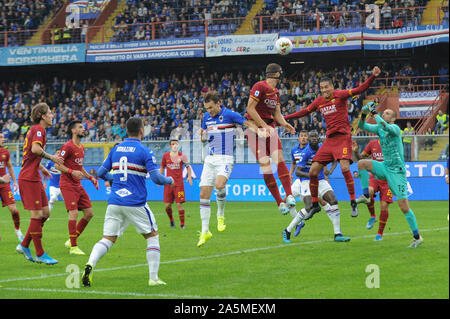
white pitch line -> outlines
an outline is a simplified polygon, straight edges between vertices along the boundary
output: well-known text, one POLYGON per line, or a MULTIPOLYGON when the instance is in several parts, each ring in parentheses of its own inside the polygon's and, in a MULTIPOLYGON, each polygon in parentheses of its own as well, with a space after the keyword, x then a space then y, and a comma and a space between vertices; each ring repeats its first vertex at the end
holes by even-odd
POLYGON ((124 292, 102 291, 85 290, 71 289, 56 289, 34 288, 22 288, 8 287, 0 288, 0 289, 4 290, 19 291, 44 292, 60 293, 85 294, 116 296, 142 297, 160 297, 181 299, 185 298, 190 299, 238 299, 235 297, 213 296, 186 295, 168 294, 152 294, 129 292, 124 292))
MULTIPOLYGON (((302 245, 322 243, 327 242, 333 242, 333 239, 323 239, 325 240, 320 240, 277 245, 275 246, 263 247, 229 252, 220 254, 216 254, 208 256, 203 256, 188 258, 179 259, 166 261, 162 261, 161 264, 168 264, 202 260, 222 257, 241 254, 280 248, 284 248, 297 246, 302 245)), ((54 277, 67 276, 67 272, 64 273, 44 275, 33 277, 27 277, 15 278, 0 280, 0 283, 19 281, 31 280, 40 279, 44 279, 54 277)), ((127 269, 148 266, 148 264, 135 264, 137 265, 132 265, 115 267, 99 269, 95 269, 96 272, 109 271, 127 269)), ((440 228, 420 230, 421 233, 426 232, 430 232, 444 230, 448 230, 449 226, 440 228)), ((384 236, 395 236, 399 235, 410 234, 409 230, 404 232, 386 233, 385 232, 384 236)), ((373 234, 371 235, 366 235, 362 236, 352 237, 351 240, 357 239, 372 238, 373 234)))

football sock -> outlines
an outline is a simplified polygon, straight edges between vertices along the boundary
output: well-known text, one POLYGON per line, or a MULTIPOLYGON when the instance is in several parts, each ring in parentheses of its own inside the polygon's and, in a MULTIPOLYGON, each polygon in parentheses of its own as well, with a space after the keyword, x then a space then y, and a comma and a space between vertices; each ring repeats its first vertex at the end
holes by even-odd
POLYGON ((75 220, 69 220, 68 222, 69 238, 71 243, 71 247, 73 247, 77 246, 77 235, 76 231, 77 221, 75 220))
POLYGON ((49 211, 51 212, 53 208, 54 204, 54 202, 52 201, 50 201, 48 202, 49 206, 49 211))
POLYGON ((299 223, 303 220, 304 214, 306 214, 306 212, 305 208, 302 208, 296 215, 286 229, 288 232, 292 232, 299 223))
POLYGON ((18 210, 14 210, 11 214, 14 224, 15 230, 19 230, 20 228, 20 215, 18 210))
POLYGON ((224 210, 226 202, 226 190, 224 189, 217 191, 216 199, 217 205, 217 217, 224 217, 224 210))
POLYGON ((202 233, 207 233, 209 230, 210 210, 210 200, 204 199, 200 199, 200 214, 202 226, 202 233))
POLYGON ((353 176, 350 171, 349 169, 348 171, 342 172, 344 177, 348 192, 351 200, 355 200, 355 188, 353 176))
POLYGON ((31 238, 33 241, 34 247, 35 245, 36 256, 41 257, 44 253, 44 252, 41 239, 42 239, 42 223, 41 219, 39 219, 31 218, 30 223, 29 231, 30 231, 31 238))
POLYGON ((278 186, 276 182, 275 178, 272 173, 270 174, 263 174, 264 179, 265 183, 269 190, 272 195, 276 201, 278 206, 279 206, 282 201, 283 203, 283 201, 279 192, 278 186))
POLYGON ((173 216, 173 212, 171 207, 167 207, 166 210, 166 212, 171 222, 173 222, 174 221, 173 216))
POLYGON ((386 225, 389 214, 388 210, 381 210, 379 220, 379 226, 377 234, 381 235, 382 236, 384 231, 385 225, 386 225))
POLYGON ((103 238, 95 244, 92 250, 89 258, 88 263, 95 267, 97 263, 107 252, 112 246, 115 243, 105 238, 103 238))
POLYGON ((419 231, 418 230, 418 226, 415 215, 414 214, 412 210, 410 209, 405 215, 405 217, 409 225, 415 239, 419 239, 420 237, 419 231))
POLYGON ((148 262, 149 268, 149 276, 151 280, 157 281, 159 278, 158 279, 158 274, 160 262, 160 252, 159 235, 157 235, 147 239, 147 246, 146 257, 148 262))
POLYGON ((84 218, 81 218, 76 226, 76 233, 77 237, 79 237, 86 227, 88 225, 89 221, 84 218))
MULTIPOLYGON (((371 217, 375 218, 376 217, 375 213, 374 204, 374 198, 372 195, 370 198, 370 203, 368 204, 367 205, 369 212, 371 217)), ((381 215, 380 218, 381 220, 381 215)))
POLYGON ((185 210, 179 210, 179 214, 180 224, 182 227, 185 223, 185 210))
POLYGON ((367 170, 359 170, 359 176, 363 193, 365 197, 369 198, 369 174, 367 170))
POLYGON ((341 234, 340 223, 340 212, 338 206, 339 205, 330 205, 326 211, 327 215, 330 219, 333 225, 334 230, 334 234, 341 234))
POLYGON ((278 163, 277 167, 278 177, 285 191, 286 195, 287 196, 292 195, 291 184, 291 179, 289 170, 286 164, 283 160, 283 162, 278 163))
POLYGON ((318 202, 318 188, 319 180, 317 175, 311 175, 310 178, 310 191, 313 204, 318 202))

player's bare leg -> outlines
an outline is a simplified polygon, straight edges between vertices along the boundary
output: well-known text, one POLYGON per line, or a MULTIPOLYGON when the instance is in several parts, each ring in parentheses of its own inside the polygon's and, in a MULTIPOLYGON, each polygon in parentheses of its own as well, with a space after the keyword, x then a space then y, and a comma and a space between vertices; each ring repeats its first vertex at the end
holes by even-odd
POLYGON ((228 181, 226 177, 222 175, 218 175, 216 181, 215 185, 215 189, 217 190, 216 200, 217 204, 217 228, 219 232, 225 231, 226 227, 224 213, 224 211, 226 203, 226 185, 227 181, 228 181))
POLYGON ((320 172, 323 168, 325 166, 321 163, 319 162, 313 162, 310 169, 309 173, 310 181, 310 190, 312 202, 312 204, 309 210, 307 210, 307 214, 305 216, 305 220, 311 219, 313 215, 319 212, 320 212, 321 208, 319 204, 318 189, 319 185, 319 181, 318 176, 320 172))
POLYGON ((353 176, 350 170, 350 160, 346 159, 342 159, 339 161, 342 173, 344 177, 348 192, 350 196, 351 204, 351 216, 353 217, 357 217, 358 215, 358 210, 356 201, 355 196, 355 188, 353 176))
POLYGON ((167 215, 168 215, 170 222, 170 224, 171 228, 175 228, 175 225, 173 215, 172 204, 170 203, 165 203, 165 210, 167 215))
POLYGON ((179 215, 180 223, 180 227, 181 229, 185 229, 185 212, 184 207, 182 203, 176 203, 177 208, 179 215))
POLYGON ((19 242, 22 242, 24 238, 20 228, 20 214, 16 206, 16 204, 11 204, 7 206, 9 210, 14 223, 15 232, 19 242))

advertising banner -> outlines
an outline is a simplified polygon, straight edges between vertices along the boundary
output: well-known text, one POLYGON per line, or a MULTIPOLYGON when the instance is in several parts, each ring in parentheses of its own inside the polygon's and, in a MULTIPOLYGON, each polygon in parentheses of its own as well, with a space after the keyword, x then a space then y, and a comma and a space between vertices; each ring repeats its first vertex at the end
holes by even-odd
POLYGON ((275 43, 278 38, 278 34, 274 33, 275 34, 264 34, 242 35, 232 35, 212 37, 206 37, 206 57, 228 56, 239 55, 273 54, 277 53, 275 49, 275 43))
POLYGON ((361 49, 362 36, 361 29, 353 29, 355 30, 337 31, 321 31, 307 32, 285 33, 281 33, 279 37, 287 37, 292 41, 293 45, 292 53, 307 52, 327 51, 350 50, 357 50, 361 49))
POLYGON ((407 92, 399 92, 399 118, 419 118, 429 115, 430 107, 435 101, 438 102, 439 98, 439 90, 435 90, 431 91, 407 92))
MULTIPOLYGON (((449 190, 444 178, 446 162, 406 162, 409 200, 448 200, 449 196, 449 190)), ((273 198, 265 184, 258 164, 235 164, 232 174, 226 186, 227 194, 227 201, 273 201, 273 198)), ((344 178, 338 165, 333 173, 329 177, 329 181, 334 190, 336 196, 339 201, 346 201, 350 200, 344 178)), ((199 185, 199 181, 202 171, 204 165, 196 164, 191 165, 193 172, 193 186, 190 186, 185 180, 185 193, 187 201, 198 201, 200 192, 199 185)), ((106 201, 112 189, 104 187, 104 182, 100 179, 100 189, 96 190, 92 183, 87 180, 83 180, 82 183, 92 200, 97 201, 106 201)), ((148 197, 146 198, 150 201, 161 201, 163 196, 164 187, 155 185, 150 179, 146 179, 148 197)), ((358 178, 354 178, 356 194, 359 197, 362 193, 360 182, 358 178)), ((285 196, 285 192, 277 179, 279 189, 282 196, 285 196)), ((358 170, 354 162, 351 166, 352 173, 358 170)), ((19 192, 15 192, 14 196, 16 200, 20 200, 19 192)), ((16 176, 18 176, 20 167, 15 167, 16 176)), ((91 166, 85 166, 86 170, 90 172, 91 166)), ((215 201, 215 190, 211 199, 215 201)), ((186 169, 183 176, 186 177, 186 169)), ((276 204, 273 209, 276 210, 276 204)))
POLYGON ((79 19, 82 20, 96 19, 99 16, 103 9, 109 2, 109 0, 93 0, 95 1, 87 0, 70 0, 71 4, 76 5, 79 9, 79 19))
POLYGON ((111 43, 89 44, 86 56, 86 62, 113 62, 132 61, 156 59, 187 58, 204 57, 204 38, 199 37, 197 38, 163 39, 157 40, 139 41, 119 43, 111 43))
POLYGON ((403 49, 430 45, 443 42, 449 42, 449 25, 427 25, 423 26, 418 26, 383 30, 363 29, 363 41, 365 50, 388 50, 403 49))
POLYGON ((59 45, 28 46, 0 48, 0 66, 19 66, 28 65, 47 64, 70 63, 81 63, 85 62, 85 52, 86 54, 85 44, 63 44, 59 45))

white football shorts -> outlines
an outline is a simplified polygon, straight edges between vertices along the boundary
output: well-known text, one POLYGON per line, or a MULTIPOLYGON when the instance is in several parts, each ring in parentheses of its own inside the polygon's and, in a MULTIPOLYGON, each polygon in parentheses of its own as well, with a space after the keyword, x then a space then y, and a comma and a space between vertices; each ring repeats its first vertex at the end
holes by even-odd
POLYGON ((292 193, 293 197, 298 198, 300 198, 300 200, 303 200, 303 197, 301 191, 301 182, 299 178, 297 178, 291 186, 292 193))
POLYGON ((151 233, 158 230, 156 220, 147 203, 145 206, 135 207, 112 205, 108 205, 105 216, 103 235, 108 236, 114 236, 121 237, 130 224, 132 224, 138 233, 143 235, 151 233))
MULTIPOLYGON (((323 179, 322 178, 319 182, 318 194, 320 198, 329 191, 333 191, 332 187, 331 186, 327 180, 323 179)), ((310 180, 305 180, 301 181, 301 193, 302 197, 311 196, 310 189, 310 180)))
POLYGON ((215 186, 216 179, 218 175, 226 176, 227 181, 231 174, 234 163, 233 156, 223 155, 208 155, 205 159, 202 172, 199 186, 215 186))
POLYGON ((62 194, 60 188, 54 187, 55 186, 50 186, 49 189, 49 194, 50 198, 49 201, 53 202, 57 200, 58 200, 58 196, 62 196, 62 194))

